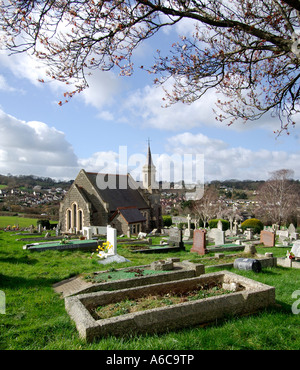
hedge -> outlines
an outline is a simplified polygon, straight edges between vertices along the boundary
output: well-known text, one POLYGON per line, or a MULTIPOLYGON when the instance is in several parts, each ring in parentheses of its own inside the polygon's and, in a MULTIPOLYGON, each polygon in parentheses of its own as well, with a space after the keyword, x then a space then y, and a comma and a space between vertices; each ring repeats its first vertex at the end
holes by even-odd
POLYGON ((208 221, 209 226, 212 230, 212 228, 217 228, 218 221, 220 220, 222 223, 222 227, 223 231, 224 231, 230 228, 230 224, 229 221, 222 219, 213 219, 208 221))
POLYGON ((241 225, 242 230, 244 231, 249 228, 255 233, 260 233, 264 226, 262 222, 259 220, 255 218, 251 218, 244 221, 241 225))

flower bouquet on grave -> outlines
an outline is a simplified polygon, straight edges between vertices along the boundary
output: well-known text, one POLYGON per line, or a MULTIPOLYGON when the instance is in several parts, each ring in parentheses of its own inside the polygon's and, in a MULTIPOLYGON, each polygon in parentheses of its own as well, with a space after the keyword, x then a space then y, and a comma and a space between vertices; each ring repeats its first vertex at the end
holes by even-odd
POLYGON ((288 258, 291 260, 295 259, 295 255, 291 252, 288 252, 288 258))
POLYGON ((109 241, 102 243, 102 245, 98 245, 97 252, 97 256, 101 258, 107 258, 108 254, 109 254, 109 250, 112 249, 113 246, 112 245, 109 241))
POLYGON ((68 244, 68 242, 67 238, 63 238, 60 242, 60 244, 64 245, 67 244, 68 244))

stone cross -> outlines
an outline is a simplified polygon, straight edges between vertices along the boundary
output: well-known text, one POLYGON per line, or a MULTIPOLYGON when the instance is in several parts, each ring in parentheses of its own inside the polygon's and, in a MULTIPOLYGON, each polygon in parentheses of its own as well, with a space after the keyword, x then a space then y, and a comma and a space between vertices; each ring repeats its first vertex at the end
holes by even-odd
POLYGON ((188 228, 189 232, 191 228, 191 218, 189 213, 187 216, 188 228))
POLYGON ((233 226, 233 219, 231 215, 229 219, 230 225, 230 233, 232 236, 233 226))

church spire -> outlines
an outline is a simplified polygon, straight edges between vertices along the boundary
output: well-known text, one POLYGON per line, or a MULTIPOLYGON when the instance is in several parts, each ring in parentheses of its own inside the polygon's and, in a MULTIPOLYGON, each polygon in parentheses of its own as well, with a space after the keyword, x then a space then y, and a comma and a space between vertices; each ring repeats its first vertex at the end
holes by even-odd
POLYGON ((150 146, 150 141, 148 138, 148 146, 147 159, 146 163, 143 167, 143 185, 144 189, 146 189, 150 190, 155 187, 156 186, 154 186, 156 182, 155 180, 156 168, 153 163, 152 158, 152 156, 150 146))
POLYGON ((148 166, 154 166, 152 160, 152 158, 150 146, 150 141, 148 137, 148 149, 147 158, 147 162, 148 166))

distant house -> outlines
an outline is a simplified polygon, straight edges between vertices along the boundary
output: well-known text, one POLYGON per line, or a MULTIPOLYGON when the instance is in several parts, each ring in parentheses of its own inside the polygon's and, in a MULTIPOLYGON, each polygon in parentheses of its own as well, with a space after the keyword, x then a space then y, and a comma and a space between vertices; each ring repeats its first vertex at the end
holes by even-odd
POLYGON ((106 174, 87 172, 83 169, 80 171, 60 205, 59 219, 60 227, 62 232, 80 232, 85 226, 103 226, 110 225, 116 228, 120 234, 126 234, 128 230, 133 234, 137 234, 141 231, 148 232, 155 228, 159 230, 162 226, 162 220, 160 200, 160 194, 158 190, 152 189, 152 185, 155 178, 155 167, 152 162, 150 147, 148 148, 147 162, 143 168, 143 186, 141 187, 130 175, 106 174), (110 184, 106 187, 102 185, 110 184))

